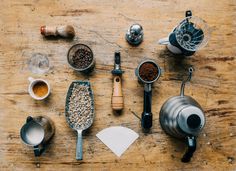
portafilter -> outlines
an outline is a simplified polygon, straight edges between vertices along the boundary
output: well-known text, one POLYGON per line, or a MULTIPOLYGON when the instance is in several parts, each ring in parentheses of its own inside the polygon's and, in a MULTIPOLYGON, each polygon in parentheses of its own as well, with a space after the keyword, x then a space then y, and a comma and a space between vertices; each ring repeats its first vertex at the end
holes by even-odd
POLYGON ((161 72, 161 70, 160 68, 155 61, 148 59, 146 60, 145 60, 139 64, 135 71, 136 76, 137 76, 140 83, 144 84, 144 102, 142 115, 141 120, 141 125, 145 132, 149 130, 152 126, 152 113, 151 109, 152 101, 152 84, 156 81, 157 81, 160 76, 161 72))

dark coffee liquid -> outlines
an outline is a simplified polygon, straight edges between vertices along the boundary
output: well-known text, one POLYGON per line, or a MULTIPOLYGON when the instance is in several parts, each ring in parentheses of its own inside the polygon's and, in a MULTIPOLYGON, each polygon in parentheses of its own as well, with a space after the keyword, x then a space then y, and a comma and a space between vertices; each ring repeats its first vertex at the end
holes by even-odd
POLYGON ((152 81, 156 79, 159 73, 157 72, 159 72, 157 66, 154 64, 150 62, 145 62, 147 63, 143 63, 140 67, 139 70, 139 74, 141 78, 145 81, 152 81))
POLYGON ((40 81, 36 83, 33 87, 33 91, 36 96, 41 97, 45 96, 48 92, 48 87, 46 83, 42 81, 40 81))

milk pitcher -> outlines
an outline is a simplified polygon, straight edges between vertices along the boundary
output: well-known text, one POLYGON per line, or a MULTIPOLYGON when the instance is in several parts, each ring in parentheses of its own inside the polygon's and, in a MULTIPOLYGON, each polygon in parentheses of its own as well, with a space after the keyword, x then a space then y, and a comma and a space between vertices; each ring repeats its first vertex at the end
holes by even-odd
POLYGON ((26 120, 26 122, 23 126, 20 131, 20 135, 23 142, 28 146, 33 147, 34 152, 35 156, 40 156, 45 149, 46 146, 54 135, 55 129, 54 125, 51 119, 45 116, 38 116, 34 117, 28 116, 26 120))

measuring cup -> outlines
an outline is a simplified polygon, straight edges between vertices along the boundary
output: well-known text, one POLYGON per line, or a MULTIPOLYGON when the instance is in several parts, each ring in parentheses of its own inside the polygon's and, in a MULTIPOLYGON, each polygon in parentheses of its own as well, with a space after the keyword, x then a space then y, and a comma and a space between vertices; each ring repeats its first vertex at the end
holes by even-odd
MULTIPOLYGON (((82 132, 87 129, 92 125, 95 116, 94 109, 94 102, 93 93, 90 84, 90 82, 86 81, 75 81, 73 82, 72 82, 68 90, 67 94, 65 110, 65 116, 68 123, 71 128, 77 131, 78 136, 77 136, 76 155, 76 159, 78 160, 82 160, 83 158, 82 138, 82 132), (91 108, 92 112, 90 112, 91 117, 90 115, 91 120, 88 120, 87 118, 86 122, 81 123, 81 121, 79 124, 75 122, 72 122, 72 120, 68 118, 73 114, 70 111, 70 98, 72 95, 74 88, 77 85, 81 85, 88 86, 89 95, 91 99, 91 108)), ((78 110, 74 112, 78 112, 78 117, 80 117, 78 120, 82 120, 80 116, 83 114, 79 114, 78 110)), ((80 103, 80 101, 76 101, 73 103, 80 103)), ((83 105, 82 102, 81 105, 83 105)))

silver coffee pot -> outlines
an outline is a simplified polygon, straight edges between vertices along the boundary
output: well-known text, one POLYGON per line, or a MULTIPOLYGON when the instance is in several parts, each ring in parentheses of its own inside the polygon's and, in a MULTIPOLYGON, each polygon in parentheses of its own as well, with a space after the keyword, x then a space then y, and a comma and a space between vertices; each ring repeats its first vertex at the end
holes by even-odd
POLYGON ((181 95, 172 97, 166 101, 163 105, 161 109, 159 118, 162 129, 168 134, 174 137, 182 139, 185 139, 187 144, 188 148, 183 157, 182 158, 182 162, 188 162, 190 161, 192 156, 196 149, 196 138, 199 133, 203 128, 205 124, 205 116, 203 111, 201 107, 198 102, 191 97, 189 96, 185 96, 184 93, 185 83, 191 80, 193 69, 194 68, 189 68, 189 75, 187 79, 182 81, 182 82, 180 94, 181 95))

